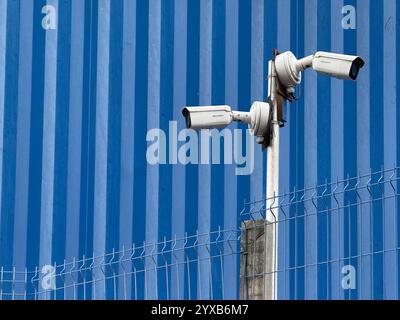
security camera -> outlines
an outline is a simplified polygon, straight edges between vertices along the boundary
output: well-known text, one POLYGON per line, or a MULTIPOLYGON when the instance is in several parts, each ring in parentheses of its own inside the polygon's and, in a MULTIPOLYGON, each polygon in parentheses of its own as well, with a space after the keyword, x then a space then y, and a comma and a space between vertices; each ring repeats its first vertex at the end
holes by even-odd
POLYGON ((301 83, 301 72, 308 68, 312 68, 318 73, 340 79, 347 80, 356 80, 360 70, 364 67, 365 63, 361 57, 357 56, 348 55, 325 52, 317 52, 313 55, 304 58, 300 60, 297 59, 292 52, 290 51, 277 55, 275 62, 277 75, 281 84, 287 87, 292 87, 301 83))
POLYGON ((203 107, 186 107, 181 111, 186 120, 186 124, 187 128, 197 130, 206 129, 223 128, 231 124, 233 120, 231 107, 227 106, 205 106, 203 107))
POLYGON ((323 52, 317 52, 313 58, 312 64, 312 68, 317 72, 321 74, 334 77, 340 79, 347 80, 351 80, 355 81, 357 79, 360 69, 364 67, 365 63, 363 59, 359 56, 355 56, 323 52))
POLYGON ((255 102, 252 106, 250 112, 242 112, 232 111, 230 106, 215 106, 193 107, 184 107, 182 113, 185 118, 187 128, 197 130, 223 128, 235 121, 244 123, 248 125, 251 133, 257 137, 257 142, 262 143, 264 142, 264 138, 268 136, 270 128, 271 116, 272 115, 269 103, 259 102, 255 102))

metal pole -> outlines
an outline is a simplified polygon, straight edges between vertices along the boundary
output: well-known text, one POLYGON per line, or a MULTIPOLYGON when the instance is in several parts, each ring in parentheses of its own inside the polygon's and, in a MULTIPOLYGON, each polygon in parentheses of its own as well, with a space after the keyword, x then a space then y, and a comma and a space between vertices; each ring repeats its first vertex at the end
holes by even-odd
POLYGON ((277 198, 279 194, 279 138, 278 105, 277 88, 278 90, 277 76, 275 66, 275 61, 274 59, 269 62, 268 89, 268 93, 273 114, 272 129, 273 132, 270 144, 267 150, 267 175, 266 179, 267 183, 266 206, 265 239, 264 245, 265 247, 264 271, 265 275, 264 280, 264 296, 265 300, 277 300, 277 244, 278 230, 277 226, 278 218, 278 209, 277 198))

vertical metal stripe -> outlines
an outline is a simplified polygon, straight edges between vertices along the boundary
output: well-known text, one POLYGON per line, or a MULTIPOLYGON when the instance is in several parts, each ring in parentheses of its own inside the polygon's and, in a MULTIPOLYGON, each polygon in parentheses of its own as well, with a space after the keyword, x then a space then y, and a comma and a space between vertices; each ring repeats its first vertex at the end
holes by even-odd
MULTIPOLYGON (((318 184, 323 184, 331 180, 331 162, 325 159, 331 159, 331 149, 330 145, 331 139, 331 115, 330 111, 331 103, 331 94, 330 90, 331 84, 331 77, 318 77, 317 86, 317 121, 318 125, 317 130, 317 135, 318 139, 317 150, 318 163, 317 164, 318 184)), ((318 19, 317 44, 318 50, 331 52, 331 38, 330 33, 325 32, 331 27, 331 15, 330 6, 325 5, 323 2, 318 2, 318 19)), ((329 238, 327 234, 330 224, 330 217, 324 213, 317 216, 318 248, 318 263, 322 263, 329 261, 330 257, 328 256, 329 238)), ((329 279, 329 266, 326 264, 320 264, 318 267, 318 299, 326 300, 329 296, 326 278, 329 279)), ((318 203, 318 209, 322 211, 331 206, 321 199, 318 203)))
MULTIPOLYGON (((370 84, 371 88, 370 97, 370 152, 371 166, 374 172, 381 170, 384 158, 384 129, 383 127, 384 123, 382 109, 383 98, 384 80, 382 71, 384 67, 383 61, 383 39, 382 35, 384 31, 383 10, 383 5, 382 1, 376 0, 370 0, 370 51, 371 71, 370 84)), ((385 293, 384 286, 386 285, 383 278, 383 256, 380 252, 383 248, 383 225, 384 207, 382 201, 375 201, 381 197, 381 191, 377 188, 372 188, 373 201, 372 206, 372 230, 373 234, 372 238, 373 266, 373 299, 385 299, 385 293)))
MULTIPOLYGON (((83 87, 84 59, 84 40, 85 36, 83 32, 85 19, 85 4, 78 0, 71 1, 71 16, 70 35, 71 46, 69 72, 70 72, 69 83, 68 135, 67 156, 66 198, 65 211, 66 209, 65 226, 65 232, 64 237, 68 237, 68 241, 65 241, 65 257, 68 262, 75 258, 80 258, 79 248, 80 238, 80 234, 79 230, 81 225, 80 216, 81 184, 81 178, 82 132, 83 87)), ((69 297, 73 297, 73 287, 69 291, 69 297)), ((83 298, 82 292, 84 288, 81 288, 79 298, 83 298)))
MULTIPOLYGON (((187 0, 175 0, 174 25, 174 43, 173 96, 173 119, 178 121, 176 130, 179 132, 185 128, 181 113, 181 108, 186 104, 187 68, 187 8, 188 4, 187 0)), ((185 186, 186 174, 184 165, 178 164, 173 166, 172 173, 172 190, 175 190, 172 194, 172 201, 171 234, 173 238, 183 238, 185 233, 185 186)), ((171 299, 183 299, 184 295, 185 268, 182 263, 185 259, 185 252, 177 252, 178 257, 172 256, 171 259, 176 263, 181 263, 178 267, 173 268, 171 272, 171 299)), ((176 245, 182 245, 181 243, 176 245)))
MULTIPOLYGON (((46 31, 45 61, 44 70, 45 75, 44 98, 43 127, 43 147, 41 197, 41 207, 40 250, 40 265, 52 264, 52 247, 53 225, 53 209, 54 187, 55 140, 56 103, 57 71, 57 51, 58 29, 46 31)), ((58 0, 48 0, 47 4, 55 7, 58 15, 58 0)))
MULTIPOLYGON (((225 0, 226 13, 225 28, 225 78, 225 97, 226 103, 236 109, 238 104, 238 98, 237 94, 238 88, 238 38, 237 36, 238 32, 239 0, 225 0)), ((235 165, 226 165, 224 176, 224 230, 233 230, 237 228, 238 220, 237 193, 237 178, 235 174, 235 165)), ((235 256, 230 257, 228 256, 224 258, 224 299, 233 299, 237 298, 238 290, 238 276, 239 270, 235 267, 238 260, 235 256)), ((230 249, 227 244, 224 248, 228 253, 230 249)), ((236 129, 238 125, 234 125, 231 129, 236 129)))
POLYGON ((370 81, 369 81, 371 70, 370 49, 370 37, 368 36, 370 32, 370 23, 369 0, 358 0, 357 5, 357 53, 364 58, 367 62, 363 70, 363 74, 357 82, 357 139, 358 169, 364 172, 370 169, 370 135, 365 133, 370 132, 370 81))
MULTIPOLYGON (((292 106, 293 118, 291 114, 291 129, 296 122, 296 128, 292 131, 291 152, 296 154, 291 157, 292 161, 291 176, 291 190, 300 190, 304 188, 304 184, 305 174, 304 170, 305 156, 305 129, 307 116, 305 115, 304 100, 304 81, 303 84, 299 89, 299 99, 296 105, 292 106)), ((297 221, 290 226, 290 231, 293 236, 290 245, 294 244, 292 249, 293 255, 292 259, 293 265, 299 267, 291 275, 291 297, 300 300, 305 298, 305 267, 301 267, 305 265, 305 243, 306 239, 305 232, 305 211, 300 202, 298 205, 293 207, 290 213, 290 217, 298 217, 297 221)), ((296 46, 297 56, 302 57, 306 55, 304 50, 305 28, 305 5, 304 1, 292 0, 292 11, 296 10, 291 14, 296 15, 297 25, 292 25, 292 41, 296 40, 296 46)), ((298 201, 302 195, 298 194, 298 201)))
MULTIPOLYGON (((366 64, 357 82, 357 165, 359 172, 366 173, 370 170, 370 100, 370 78, 371 74, 370 45, 370 14, 369 9, 370 5, 369 0, 357 0, 357 53, 365 59, 366 64)), ((361 252, 365 254, 370 253, 371 233, 371 224, 370 217, 371 213, 369 205, 362 205, 359 211, 362 218, 360 229, 360 235, 362 234, 360 241, 361 252)), ((371 277, 371 256, 367 255, 360 260, 362 266, 360 271, 359 282, 360 293, 359 298, 364 299, 372 299, 371 292, 372 288, 371 277)), ((360 192, 363 199, 369 199, 369 192, 365 190, 360 192)))
MULTIPOLYGON (((383 57, 384 61, 383 78, 385 82, 383 92, 384 150, 384 164, 385 168, 393 168, 397 162, 397 144, 393 142, 393 133, 397 131, 396 116, 397 101, 396 82, 396 23, 397 19, 396 12, 396 0, 388 0, 384 2, 384 16, 383 21, 385 25, 384 30, 384 48, 383 57)), ((397 252, 386 252, 384 255, 384 275, 385 287, 384 298, 391 300, 397 299, 397 276, 396 271, 398 267, 396 258, 397 252)), ((396 235, 396 213, 395 201, 390 200, 385 202, 384 224, 383 247, 386 251, 396 247, 397 242, 396 235)), ((385 190, 386 194, 392 194, 393 190, 389 185, 385 185, 385 190)))
MULTIPOLYGON (((82 105, 87 107, 82 107, 82 129, 81 174, 80 221, 79 225, 80 241, 79 252, 81 256, 85 255, 90 256, 93 254, 94 207, 95 156, 96 134, 96 107, 97 71, 96 67, 97 63, 97 59, 98 1, 85 1, 85 27, 84 31, 85 39, 84 43, 83 70, 83 93, 82 105)), ((92 297, 92 287, 88 286, 84 298, 87 299, 92 297)))
MULTIPOLYGON (((7 7, 8 1, 2 1, 0 4, 0 65, 5 66, 6 64, 6 56, 7 26, 7 7)), ((4 134, 3 136, 4 126, 4 116, 5 90, 5 68, 2 68, 0 72, 0 150, 3 150, 4 134)), ((1 151, 0 156, 0 177, 4 176, 2 173, 3 163, 3 154, 1 151)), ((2 183, 0 183, 0 203, 1 205, 2 189, 2 183)), ((1 222, 2 211, 0 207, 0 220, 1 222)))
MULTIPOLYGON (((199 88, 199 101, 200 105, 210 105, 212 97, 212 77, 211 73, 212 57, 212 0, 202 0, 200 3, 200 37, 199 88)), ((198 222, 198 229, 200 234, 202 234, 210 232, 211 216, 210 217, 211 205, 211 165, 200 165, 198 172, 198 222)), ((207 254, 204 247, 199 252, 199 258, 204 260, 199 262, 198 293, 198 299, 210 299, 210 271, 209 262, 204 259, 207 254)), ((200 241, 206 241, 204 236, 200 241)), ((199 143, 202 145, 203 141, 199 143)))
MULTIPOLYGON (((136 1, 128 0, 124 0, 123 31, 123 38, 122 79, 122 113, 123 115, 121 125, 121 160, 120 205, 119 248, 131 249, 133 241, 133 215, 134 205, 133 200, 134 176, 135 172, 134 167, 134 146, 135 132, 134 128, 135 120, 135 116, 134 112, 136 107, 135 102, 135 66, 136 34, 135 16, 136 18, 136 1)), ((132 284, 131 275, 127 275, 126 281, 121 277, 119 283, 119 298, 124 299, 123 285, 126 287, 127 299, 132 298, 132 284)), ((121 265, 120 272, 123 272, 121 265)))
MULTIPOLYGON (((135 172, 134 183, 134 201, 133 224, 133 233, 134 243, 140 246, 146 238, 146 224, 152 222, 146 220, 146 192, 147 187, 146 182, 147 168, 147 164, 144 150, 146 150, 147 144, 145 139, 147 131, 147 115, 148 93, 148 59, 149 41, 148 37, 149 19, 149 5, 148 1, 136 1, 136 30, 135 75, 135 120, 134 127, 135 131, 134 136, 134 168, 135 172)), ((138 274, 137 281, 138 288, 143 288, 144 282, 144 274, 138 274)), ((138 298, 141 299, 145 298, 145 292, 138 289, 138 298)))
POLYGON ((384 30, 383 11, 383 3, 378 0, 370 0, 370 62, 371 71, 373 75, 370 79, 371 90, 370 91, 370 113, 371 111, 370 128, 371 138, 370 142, 371 149, 370 153, 371 159, 371 166, 374 171, 379 171, 381 168, 383 157, 383 114, 381 111, 381 104, 383 101, 383 67, 383 61, 382 57, 384 52, 383 47, 383 39, 382 34, 384 30))
MULTIPOLYGON (((210 70, 211 76, 211 105, 225 105, 225 23, 226 17, 224 0, 213 0, 212 5, 212 10, 211 61, 210 70)), ((229 146, 229 141, 223 139, 220 144, 218 161, 211 166, 210 212, 210 230, 218 230, 218 227, 223 225, 223 220, 224 202, 220 200, 223 198, 224 162, 225 148, 229 146)), ((219 287, 221 284, 215 281, 215 286, 219 287)))
MULTIPOLYGON (((238 86, 237 88, 238 110, 247 112, 251 103, 251 50, 249 49, 252 45, 251 32, 251 15, 252 1, 239 0, 238 31, 238 86)), ((250 176, 237 176, 237 199, 236 197, 237 206, 239 213, 243 208, 244 202, 250 200, 250 176)), ((242 146, 246 145, 248 141, 245 136, 245 133, 242 128, 241 132, 242 146)), ((253 150, 250 151, 252 155, 253 150)))
MULTIPOLYGON (((290 185, 290 155, 292 154, 292 150, 290 150, 290 133, 294 125, 290 116, 289 110, 297 107, 287 102, 283 107, 285 108, 284 113, 286 116, 287 124, 280 131, 280 150, 279 189, 281 194, 288 192, 290 185)), ((286 51, 292 50, 295 48, 291 48, 291 36, 292 24, 291 15, 292 5, 290 0, 282 0, 277 2, 277 48, 282 53, 286 51)), ((278 252, 278 270, 284 270, 289 267, 290 262, 288 242, 287 223, 283 211, 279 211, 277 219, 282 222, 278 224, 278 245, 280 249, 278 252)), ((285 271, 277 274, 278 280, 278 294, 280 297, 280 293, 287 292, 289 282, 288 281, 287 272, 285 271)), ((265 59, 270 59, 272 53, 266 51, 266 55, 265 59)))
MULTIPOLYGON (((286 268, 293 268, 297 257, 296 246, 293 240, 297 237, 296 221, 287 221, 281 224, 281 229, 278 230, 278 234, 283 240, 279 240, 278 245, 278 253, 283 257, 278 259, 278 264, 283 262, 286 269, 278 277, 278 299, 294 299, 296 294, 295 288, 296 280, 296 269, 289 270, 286 268)), ((296 166, 298 166, 298 147, 296 141, 299 117, 298 118, 299 100, 292 103, 288 103, 284 111, 285 118, 289 119, 288 125, 288 140, 285 144, 288 151, 292 156, 287 161, 287 168, 285 173, 280 166, 280 172, 288 177, 280 183, 279 190, 284 193, 291 192, 297 184, 297 171, 296 166)), ((290 37, 289 41, 290 49, 296 56, 301 57, 298 47, 300 22, 299 15, 300 3, 296 0, 290 0, 290 13, 288 18, 290 19, 290 37)), ((288 211, 284 210, 281 214, 281 219, 293 217, 297 214, 294 205, 288 211)), ((301 89, 298 88, 297 94, 300 98, 301 89)), ((281 135, 281 139, 286 137, 281 135)))
MULTIPOLYGON (((333 180, 343 177, 344 167, 344 156, 343 151, 344 147, 343 124, 344 111, 343 100, 343 81, 338 79, 332 79, 331 84, 331 98, 330 102, 331 106, 331 138, 331 171, 330 175, 333 180)), ((340 248, 343 237, 343 219, 339 218, 340 213, 338 212, 331 217, 331 227, 329 231, 331 238, 330 255, 332 260, 339 261, 331 265, 330 295, 331 299, 343 299, 343 291, 341 285, 341 264, 340 260, 344 251, 340 248)), ((332 16, 331 23, 331 48, 332 52, 343 52, 343 37, 342 18, 343 20, 342 9, 344 4, 342 0, 336 0, 331 2, 331 12, 332 16)), ((342 204, 343 198, 340 194, 338 198, 342 204)))
MULTIPOLYGON (((108 124, 108 103, 109 99, 108 95, 109 89, 109 50, 110 28, 110 2, 107 0, 99 0, 98 25, 98 52, 97 77, 96 136, 95 161, 94 203, 93 247, 95 256, 104 254, 106 247, 106 218, 107 210, 106 206, 107 194, 107 168, 108 124)), ((97 285, 94 298, 99 299, 105 299, 105 293, 101 280, 97 285)), ((95 276, 99 279, 105 278, 99 271, 95 276)))
MULTIPOLYGON (((0 243, 0 264, 9 269, 12 265, 14 220, 15 192, 15 176, 17 121, 17 111, 15 107, 18 97, 18 78, 19 70, 18 59, 15 59, 19 51, 19 44, 20 24, 19 17, 20 4, 18 0, 13 2, 8 2, 7 8, 6 27, 7 36, 5 46, 6 51, 4 68, 4 80, 7 80, 4 85, 0 90, 4 90, 4 95, 3 104, 0 108, 0 134, 3 140, 0 146, 1 162, 2 168, 0 174, 0 181, 3 186, 1 190, 0 243)), ((4 291, 10 288, 10 284, 5 283, 4 291)))
MULTIPOLYGON (((400 52, 400 23, 399 19, 400 15, 400 6, 398 2, 396 2, 396 15, 397 19, 396 24, 396 52, 400 52)), ((398 146, 400 142, 400 108, 396 108, 396 135, 395 142, 398 146)), ((397 299, 400 299, 400 269, 399 267, 396 273, 397 279, 397 299)), ((397 56, 396 59, 396 82, 400 81, 400 64, 397 56)), ((396 224, 397 230, 400 230, 400 207, 397 205, 396 220, 396 224)), ((400 148, 397 146, 397 156, 396 167, 398 167, 400 162, 400 148)), ((397 98, 400 97, 400 86, 396 86, 396 92, 397 98)), ((396 246, 399 246, 400 240, 400 236, 397 234, 396 246)), ((400 252, 397 252, 397 263, 399 266, 400 256, 400 252)), ((398 181, 396 187, 400 187, 400 181, 398 181)))
MULTIPOLYGON (((348 176, 353 177, 357 175, 357 149, 353 147, 357 144, 357 100, 356 83, 351 81, 344 81, 344 154, 345 158, 344 163, 344 177, 348 176)), ((343 211, 344 231, 343 243, 344 245, 344 257, 346 258, 343 262, 343 266, 351 266, 358 269, 358 258, 352 258, 357 256, 358 246, 358 240, 357 219, 358 211, 356 207, 345 207, 343 211)), ((344 34, 344 52, 351 54, 357 54, 357 35, 356 30, 348 29, 344 34)), ((347 192, 344 197, 344 205, 346 206, 351 202, 356 201, 356 196, 347 192)), ((358 294, 358 290, 345 290, 345 299, 354 299, 358 294)), ((346 4, 356 7, 356 0, 349 0, 346 4)))
MULTIPOLYGON (((34 269, 39 263, 40 226, 41 196, 41 181, 42 177, 43 127, 44 85, 44 66, 45 36, 41 24, 43 17, 41 11, 46 2, 43 0, 34 2, 34 21, 32 33, 33 35, 32 80, 31 84, 32 88, 31 93, 31 105, 35 107, 35 112, 31 112, 30 125, 29 175, 28 210, 27 261, 27 265, 28 269, 34 269)), ((31 287, 30 291, 34 290, 31 287)))
POLYGON ((30 130, 31 102, 32 61, 32 47, 33 5, 33 1, 22 1, 20 11, 20 34, 19 67, 18 110, 17 139, 16 143, 17 147, 16 156, 16 179, 15 194, 17 201, 15 201, 14 241, 13 263, 18 268, 25 268, 26 264, 27 238, 28 191, 29 163, 29 152, 30 146, 29 142, 30 130))
MULTIPOLYGON (((211 46, 212 50, 211 55, 211 80, 212 84, 211 91, 211 105, 225 105, 225 31, 226 23, 225 0, 212 0, 212 37, 211 46)), ((229 139, 221 139, 219 153, 220 164, 211 165, 211 178, 210 201, 210 231, 215 231, 223 226, 224 214, 223 216, 224 208, 224 178, 225 168, 224 164, 225 154, 225 147, 231 151, 229 139)), ((210 276, 212 281, 211 285, 212 293, 211 299, 218 297, 222 297, 222 279, 216 275, 222 274, 220 260, 221 258, 217 257, 211 261, 210 276)), ((229 127, 226 132, 231 129, 229 127)))
MULTIPOLYGON (((292 191, 295 189, 300 190, 303 184, 302 175, 304 170, 302 150, 303 150, 303 136, 304 134, 302 129, 303 121, 302 115, 304 112, 302 101, 302 88, 299 86, 297 94, 299 98, 296 102, 288 104, 285 113, 290 120, 287 125, 289 129, 289 139, 288 146, 290 154, 288 172, 289 177, 285 186, 280 186, 280 190, 292 191)), ((278 250, 285 251, 287 256, 286 267, 288 268, 303 265, 302 259, 305 254, 298 248, 303 248, 302 243, 304 237, 302 234, 302 218, 295 221, 287 221, 281 224, 282 231, 277 232, 284 233, 286 237, 278 250)), ((290 31, 291 35, 290 40, 290 46, 295 55, 299 57, 304 56, 301 46, 304 25, 302 17, 303 13, 303 1, 291 0, 290 20, 291 22, 290 31)), ((286 271, 278 277, 278 286, 280 283, 281 288, 278 287, 278 299, 302 299, 301 295, 304 290, 297 290, 299 283, 303 277, 301 268, 286 271)), ((297 206, 292 206, 283 218, 288 218, 301 216, 297 206)))
MULTIPOLYGON (((54 128, 55 132, 54 143, 54 158, 53 199, 52 203, 53 219, 52 229, 54 230, 52 237, 52 263, 56 262, 61 263, 65 257, 66 241, 67 200, 68 152, 69 116, 70 75, 71 35, 71 21, 72 11, 71 2, 67 0, 59 0, 57 4, 58 12, 63 13, 58 17, 57 30, 57 44, 56 81, 55 119, 54 128)), ((58 286, 63 285, 63 281, 59 280, 58 286)), ((58 294, 58 298, 63 296, 59 291, 58 294)))
MULTIPOLYGON (((123 42, 123 19, 120 18, 123 16, 123 0, 115 0, 110 7, 110 29, 109 52, 109 74, 108 111, 107 166, 107 200, 106 208, 107 212, 106 223, 106 252, 112 252, 118 248, 119 244, 119 219, 115 219, 115 213, 120 211, 119 202, 120 204, 121 154, 121 122, 122 116, 121 112, 122 96, 121 90, 122 86, 122 64, 123 42)), ((112 279, 107 280, 107 299, 115 299, 114 284, 117 291, 118 284, 112 279)), ((111 255, 110 260, 114 261, 118 258, 111 255)))
MULTIPOLYGON (((252 46, 247 49, 251 51, 251 101, 264 101, 264 88, 266 76, 264 73, 264 59, 268 59, 269 52, 264 53, 264 0, 257 0, 252 1, 251 16, 251 38, 252 46)), ((250 179, 250 199, 261 199, 263 196, 263 184, 264 178, 263 174, 264 160, 263 153, 261 147, 257 145, 254 154, 254 170, 251 174, 250 179)), ((239 127, 243 130, 243 125, 239 127)), ((250 111, 250 104, 248 108, 250 111)))
MULTIPOLYGON (((200 6, 201 0, 192 0, 187 2, 188 9, 186 30, 187 28, 187 75, 187 84, 186 91, 187 105, 199 105, 199 78, 200 66, 199 68, 200 54, 200 6)), ((195 235, 198 228, 198 211, 199 203, 198 190, 199 166, 191 164, 186 166, 185 213, 185 229, 189 235, 195 235)), ((196 263, 191 263, 185 272, 185 299, 189 298, 193 299, 197 298, 197 281, 196 276, 198 271, 196 263)))
MULTIPOLYGON (((251 13, 252 1, 244 0, 239 0, 238 17, 238 76, 237 99, 237 106, 239 110, 248 112, 251 101, 251 51, 250 49, 252 45, 251 40, 251 13)), ((244 202, 250 200, 250 176, 237 176, 237 195, 236 199, 238 211, 239 213, 243 208, 244 202)), ((242 135, 242 146, 246 145, 247 142, 245 137, 245 133, 242 129, 241 133, 242 135)))
MULTIPOLYGON (((148 130, 155 128, 159 128, 160 120, 160 80, 161 26, 161 3, 156 0, 149 0, 149 40, 148 87, 148 105, 147 109, 148 115, 147 124, 148 130)), ((159 199, 159 165, 154 166, 148 165, 147 170, 146 207, 146 242, 151 246, 158 241, 159 199)), ((151 270, 147 275, 146 283, 148 288, 147 293, 147 299, 157 299, 157 273, 151 270)), ((146 266, 150 270, 154 269, 154 261, 150 258, 146 260, 146 266)))
MULTIPOLYGON (((315 72, 304 73, 305 133, 305 144, 304 148, 305 158, 304 164, 305 178, 305 185, 310 186, 315 185, 317 178, 317 152, 318 148, 317 131, 317 76, 315 72)), ((307 265, 305 272, 305 299, 317 299, 317 267, 314 265, 317 261, 317 220, 315 215, 307 216, 305 223, 306 227, 305 238, 305 244, 306 248, 305 257, 305 261, 307 265)), ((305 2, 305 55, 312 54, 317 51, 317 36, 315 30, 317 30, 317 0, 311 0, 305 2)), ((307 212, 313 212, 312 206, 308 203, 306 206, 307 212)))
MULTIPOLYGON (((174 9, 175 4, 173 0, 161 1, 161 32, 160 83, 160 129, 166 133, 166 142, 168 149, 172 151, 174 142, 168 141, 168 137, 175 140, 172 136, 174 130, 171 128, 174 124, 169 121, 173 120, 173 109, 174 73, 174 18, 175 14, 174 9)), ((160 206, 158 232, 158 237, 159 241, 164 241, 164 239, 171 239, 172 219, 172 168, 164 165, 159 167, 159 200, 160 206)), ((163 268, 158 274, 158 280, 160 284, 158 288, 159 299, 165 299, 169 298, 170 280, 170 273, 163 268)), ((170 164, 173 163, 173 156, 165 154, 170 164)), ((161 263, 165 263, 166 254, 162 254, 161 263)))
POLYGON ((71 33, 70 76, 69 85, 70 89, 69 98, 69 118, 68 141, 68 160, 66 218, 66 234, 68 238, 66 242, 65 255, 67 260, 71 260, 74 257, 79 257, 79 228, 80 224, 79 209, 81 197, 81 174, 82 122, 82 109, 89 106, 83 106, 83 99, 84 46, 85 36, 83 32, 85 19, 85 7, 83 2, 79 0, 73 0, 71 4, 72 8, 71 27, 71 33))

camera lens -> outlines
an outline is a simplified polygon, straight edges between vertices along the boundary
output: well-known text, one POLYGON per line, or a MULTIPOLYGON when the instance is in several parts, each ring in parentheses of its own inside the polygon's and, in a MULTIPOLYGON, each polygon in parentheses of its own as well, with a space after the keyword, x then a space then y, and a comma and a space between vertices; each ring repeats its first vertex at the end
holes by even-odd
POLYGON ((352 80, 356 80, 358 76, 360 69, 364 67, 365 63, 364 60, 359 57, 353 62, 353 63, 351 67, 350 73, 349 75, 352 80))
POLYGON ((185 116, 186 121, 186 125, 188 129, 189 128, 190 130, 191 126, 191 119, 190 114, 188 114, 185 116))
POLYGON ((191 129, 191 118, 189 110, 186 108, 185 107, 182 111, 182 113, 185 118, 185 120, 187 128, 191 129))
POLYGON ((360 68, 360 65, 358 61, 357 60, 352 64, 350 72, 350 77, 352 80, 356 80, 358 76, 360 68))

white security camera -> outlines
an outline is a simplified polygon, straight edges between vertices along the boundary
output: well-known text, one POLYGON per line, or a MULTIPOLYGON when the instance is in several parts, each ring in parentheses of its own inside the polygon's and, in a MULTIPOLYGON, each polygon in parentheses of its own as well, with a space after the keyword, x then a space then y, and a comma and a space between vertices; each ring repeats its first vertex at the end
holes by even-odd
POLYGON ((241 122, 248 124, 250 130, 253 135, 256 136, 259 143, 263 143, 265 137, 267 137, 270 129, 271 115, 271 109, 269 103, 259 102, 255 102, 252 106, 250 112, 242 112, 232 111, 230 106, 215 106, 193 107, 184 107, 182 113, 185 118, 187 128, 197 130, 223 128, 229 125, 234 121, 241 122))
POLYGON ((323 52, 317 52, 314 56, 312 64, 312 68, 319 73, 325 75, 334 77, 340 79, 347 80, 351 80, 355 81, 357 79, 360 69, 364 67, 365 63, 363 59, 359 56, 355 56, 323 52))
POLYGON ((302 71, 308 68, 312 68, 317 72, 321 74, 345 80, 356 80, 358 76, 360 69, 364 67, 365 63, 361 57, 357 56, 348 55, 325 52, 317 52, 313 55, 304 58, 300 60, 297 60, 293 53, 288 51, 277 56, 275 62, 276 68, 276 72, 280 82, 286 87, 292 87, 301 83, 301 71, 302 71))
POLYGON ((186 107, 181 111, 186 120, 186 124, 187 128, 197 130, 206 129, 223 128, 227 126, 232 123, 232 109, 228 106, 205 106, 203 107, 186 107))

